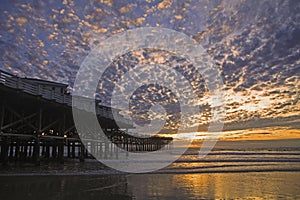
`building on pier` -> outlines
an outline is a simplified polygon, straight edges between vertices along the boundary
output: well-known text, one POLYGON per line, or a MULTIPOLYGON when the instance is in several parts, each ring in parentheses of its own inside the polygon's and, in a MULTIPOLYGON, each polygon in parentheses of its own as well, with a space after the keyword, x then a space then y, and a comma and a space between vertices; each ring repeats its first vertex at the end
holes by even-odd
MULTIPOLYGON (((112 148, 112 145, 101 140, 92 140, 83 144, 77 133, 74 123, 72 113, 72 96, 67 90, 68 85, 54 82, 28 78, 22 78, 0 70, 0 142, 1 146, 0 151, 0 161, 4 164, 11 160, 32 160, 38 164, 42 158, 52 158, 63 161, 65 157, 74 158, 78 158, 82 161, 84 158, 91 157, 91 153, 99 155, 105 158, 113 155, 108 155, 108 149, 112 148)), ((97 103, 96 112, 99 123, 110 141, 125 151, 154 151, 167 146, 172 140, 172 138, 153 137, 149 138, 140 138, 129 135, 127 131, 133 127, 132 122, 121 115, 119 110, 104 106, 97 103)), ((96 101, 81 97, 84 104, 89 105, 87 101, 96 101)))

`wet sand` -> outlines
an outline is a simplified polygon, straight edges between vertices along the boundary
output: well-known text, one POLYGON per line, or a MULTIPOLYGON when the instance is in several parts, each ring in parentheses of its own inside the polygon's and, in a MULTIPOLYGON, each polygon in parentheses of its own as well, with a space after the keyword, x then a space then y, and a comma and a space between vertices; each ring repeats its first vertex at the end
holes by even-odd
POLYGON ((32 200, 39 199, 48 200, 70 199, 74 200, 105 199, 116 199, 120 200, 131 199, 234 199, 238 198, 263 199, 300 199, 300 172, 267 172, 261 173, 252 172, 250 173, 218 173, 196 174, 149 174, 131 175, 73 176, 19 176, 1 177, 0 186, 0 199, 7 200, 13 199, 32 200))

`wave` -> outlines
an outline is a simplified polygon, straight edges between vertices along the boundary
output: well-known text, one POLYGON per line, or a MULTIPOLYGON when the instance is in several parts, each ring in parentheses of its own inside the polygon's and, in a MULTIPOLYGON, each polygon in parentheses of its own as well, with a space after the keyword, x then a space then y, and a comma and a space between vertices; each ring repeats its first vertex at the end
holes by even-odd
POLYGON ((300 163, 300 159, 214 159, 196 160, 181 160, 181 159, 174 162, 179 163, 198 163, 215 163, 226 162, 230 162, 234 163, 235 162, 277 162, 281 163, 282 162, 293 162, 300 163))
MULTIPOLYGON (((216 152, 211 152, 206 156, 215 155, 299 155, 300 157, 300 152, 294 152, 280 151, 282 152, 274 151, 258 151, 260 152, 254 151, 255 152, 251 151, 220 151, 216 152)), ((196 151, 191 152, 187 152, 183 155, 198 155, 199 153, 199 149, 198 151, 194 152, 196 151)))
MULTIPOLYGON (((269 168, 265 169, 217 169, 195 170, 162 170, 155 171, 147 173, 139 173, 142 174, 195 174, 216 173, 241 173, 262 172, 300 172, 300 168, 269 168)), ((41 172, 23 173, 3 173, 5 174, 0 173, 0 177, 11 177, 16 176, 14 177, 24 176, 22 177, 31 176, 99 176, 120 175, 131 175, 130 173, 120 172, 112 170, 110 171, 96 171, 74 172, 61 172, 45 173, 41 172)))
MULTIPOLYGON (((196 150, 187 152, 174 162, 167 167, 158 171, 151 172, 151 174, 183 174, 206 173, 234 173, 257 172, 300 172, 300 152, 298 151, 289 152, 275 151, 213 151, 204 158, 200 159, 196 150)), ((42 168, 29 167, 25 168, 21 167, 16 170, 3 168, 0 172, 0 177, 3 176, 78 176, 123 175, 129 173, 122 172, 104 167, 100 163, 95 160, 90 160, 88 159, 83 163, 66 162, 62 168, 60 165, 51 165, 46 168, 40 167, 42 168)), ((133 162, 145 164, 168 162, 171 160, 137 160, 133 162)), ((112 160, 112 162, 119 162, 121 163, 132 162, 132 160, 112 160)))
POLYGON ((300 168, 287 168, 273 169, 269 168, 271 169, 244 169, 226 170, 212 170, 186 171, 179 171, 181 170, 173 171, 163 170, 149 173, 152 174, 192 174, 217 173, 242 173, 261 172, 300 172, 300 168))

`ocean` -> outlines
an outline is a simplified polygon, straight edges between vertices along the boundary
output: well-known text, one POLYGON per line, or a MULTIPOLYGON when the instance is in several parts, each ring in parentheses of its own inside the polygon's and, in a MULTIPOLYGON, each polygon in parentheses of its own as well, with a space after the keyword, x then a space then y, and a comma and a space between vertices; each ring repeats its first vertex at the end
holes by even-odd
POLYGON ((198 155, 199 148, 191 147, 176 161, 163 169, 149 173, 135 174, 123 173, 109 168, 94 160, 88 160, 83 164, 76 161, 67 161, 63 164, 53 163, 43 163, 39 167, 23 164, 18 164, 7 167, 1 167, 0 176, 0 199, 70 199, 74 200, 81 199, 194 199, 300 199, 300 139, 291 140, 255 141, 219 141, 212 152, 205 157, 200 159, 198 155))

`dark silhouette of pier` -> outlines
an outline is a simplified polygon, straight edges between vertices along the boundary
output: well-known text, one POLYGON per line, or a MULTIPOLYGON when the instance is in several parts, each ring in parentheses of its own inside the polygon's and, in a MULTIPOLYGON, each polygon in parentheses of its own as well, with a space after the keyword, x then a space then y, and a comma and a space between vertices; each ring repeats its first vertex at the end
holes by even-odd
MULTIPOLYGON (((134 128, 131 121, 119 114, 119 110, 97 104, 96 108, 96 112, 98 120, 107 137, 113 143, 100 140, 91 140, 83 143, 79 137, 73 121, 72 110, 72 98, 71 94, 67 92, 67 85, 59 83, 36 79, 26 78, 22 78, 0 70, 0 160, 3 164, 16 161, 32 161, 38 165, 42 159, 56 160, 62 162, 67 158, 79 159, 82 161, 87 158, 92 158, 96 153, 99 157, 108 158, 114 156, 118 159, 118 153, 112 154, 114 148, 115 144, 126 152, 129 151, 154 151, 163 148, 168 148, 171 143, 172 138, 154 136, 147 138, 140 138, 128 134, 128 130, 134 128)), ((91 101, 82 97, 83 101, 91 101)))

